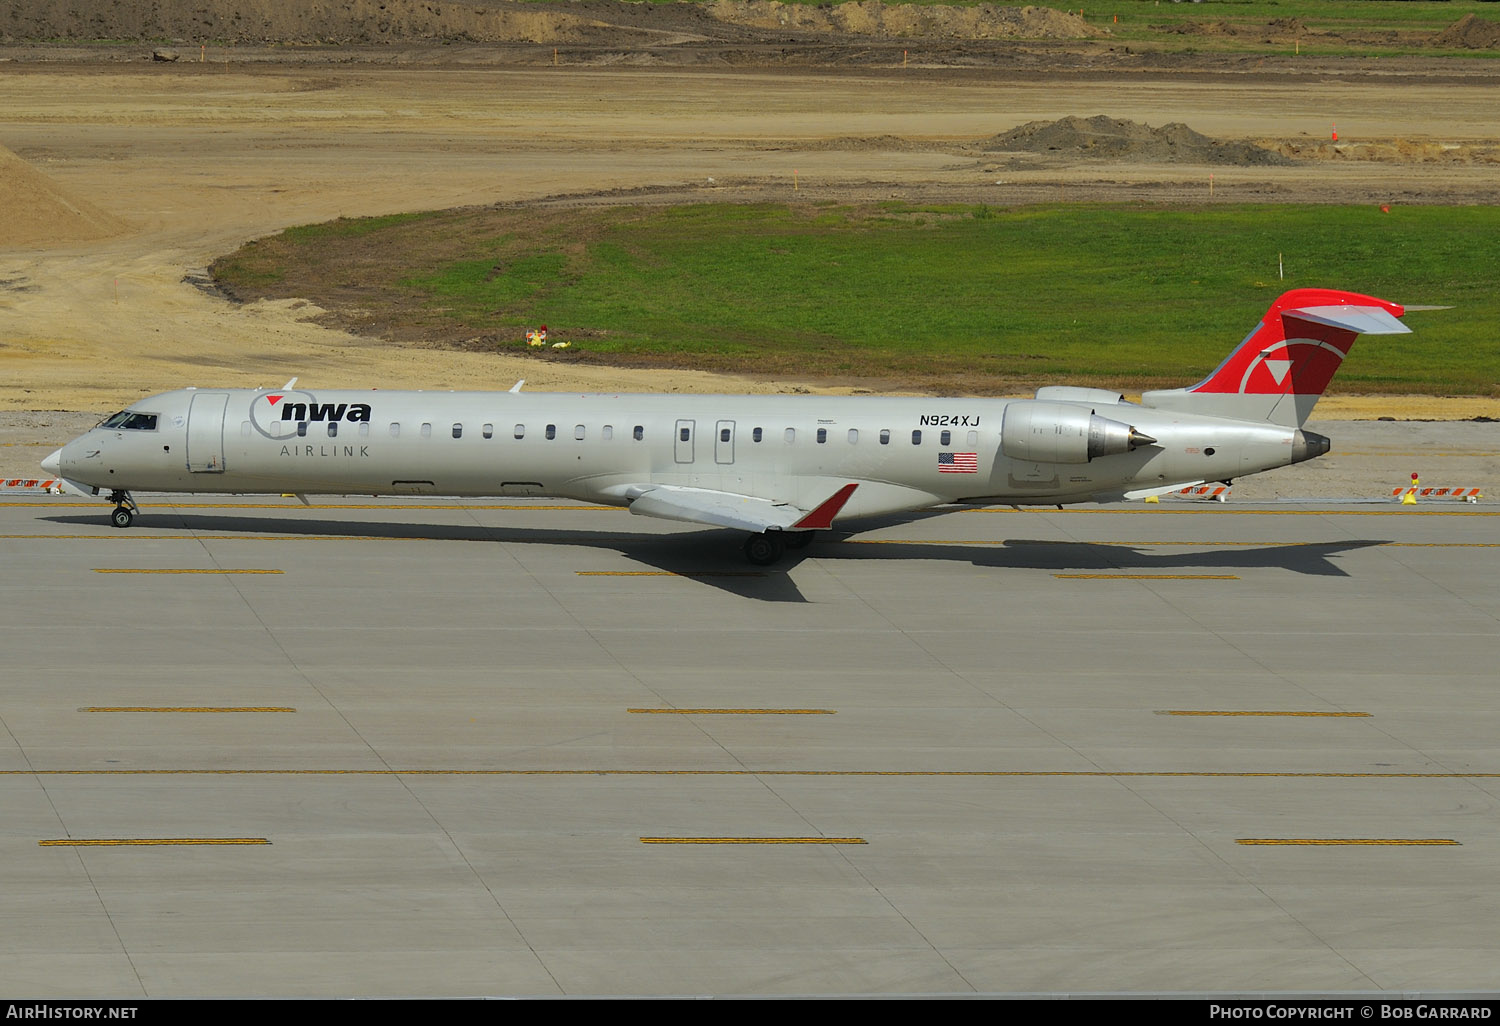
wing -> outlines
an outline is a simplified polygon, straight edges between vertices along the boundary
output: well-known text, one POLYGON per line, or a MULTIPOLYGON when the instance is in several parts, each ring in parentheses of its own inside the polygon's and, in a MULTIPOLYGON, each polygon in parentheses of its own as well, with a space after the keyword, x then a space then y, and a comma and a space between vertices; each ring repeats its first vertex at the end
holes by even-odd
POLYGON ((859 485, 852 483, 843 486, 821 504, 810 510, 756 496, 683 486, 659 484, 640 486, 640 493, 630 504, 630 513, 761 533, 768 531, 794 531, 826 529, 859 485))

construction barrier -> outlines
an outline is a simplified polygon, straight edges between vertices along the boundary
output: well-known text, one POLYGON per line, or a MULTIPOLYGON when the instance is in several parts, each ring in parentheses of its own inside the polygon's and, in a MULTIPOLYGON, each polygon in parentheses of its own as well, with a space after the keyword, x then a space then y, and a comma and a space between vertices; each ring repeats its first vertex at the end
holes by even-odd
POLYGON ((1482 490, 1478 488, 1447 487, 1443 488, 1425 487, 1394 488, 1391 494, 1393 498, 1399 498, 1405 504, 1413 504, 1419 499, 1431 499, 1446 498, 1474 503, 1483 498, 1482 490))
POLYGON ((1228 500, 1230 493, 1229 486, 1221 484, 1186 487, 1170 494, 1171 498, 1199 501, 1211 501, 1224 502, 1228 500))
POLYGON ((63 482, 59 479, 18 479, 0 479, 0 490, 9 491, 38 492, 49 494, 63 494, 63 482))

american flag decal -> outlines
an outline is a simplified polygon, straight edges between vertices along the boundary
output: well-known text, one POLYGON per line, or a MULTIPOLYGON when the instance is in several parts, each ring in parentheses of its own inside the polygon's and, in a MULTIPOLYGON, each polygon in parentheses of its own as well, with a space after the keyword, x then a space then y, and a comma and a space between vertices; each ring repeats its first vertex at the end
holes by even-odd
POLYGON ((940 452, 937 457, 939 473, 977 473, 978 467, 977 453, 940 452))

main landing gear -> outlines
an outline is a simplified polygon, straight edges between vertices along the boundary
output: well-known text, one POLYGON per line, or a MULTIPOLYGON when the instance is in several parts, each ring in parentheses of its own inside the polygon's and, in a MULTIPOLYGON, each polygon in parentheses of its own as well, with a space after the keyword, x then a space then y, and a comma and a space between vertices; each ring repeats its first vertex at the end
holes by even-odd
POLYGON ((772 531, 749 535, 744 544, 744 552, 748 561, 755 565, 768 566, 778 562, 789 548, 795 550, 805 548, 813 539, 816 532, 809 531, 772 531))
POLYGON ((117 490, 111 492, 108 501, 114 502, 116 506, 111 515, 111 522, 114 527, 122 529, 130 527, 138 510, 138 506, 127 491, 117 490))

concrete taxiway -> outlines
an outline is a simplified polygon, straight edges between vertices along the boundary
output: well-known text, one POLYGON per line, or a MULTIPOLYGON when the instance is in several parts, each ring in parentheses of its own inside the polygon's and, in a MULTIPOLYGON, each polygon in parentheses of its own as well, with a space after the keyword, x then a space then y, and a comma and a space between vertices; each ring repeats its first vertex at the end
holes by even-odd
POLYGON ((133 530, 111 530, 102 502, 9 497, 0 509, 4 662, 0 722, 0 992, 13 996, 943 993, 1085 991, 1500 991, 1500 693, 1500 515, 1494 505, 1172 504, 894 518, 765 571, 742 563, 736 536, 570 504, 151 499, 133 530))

